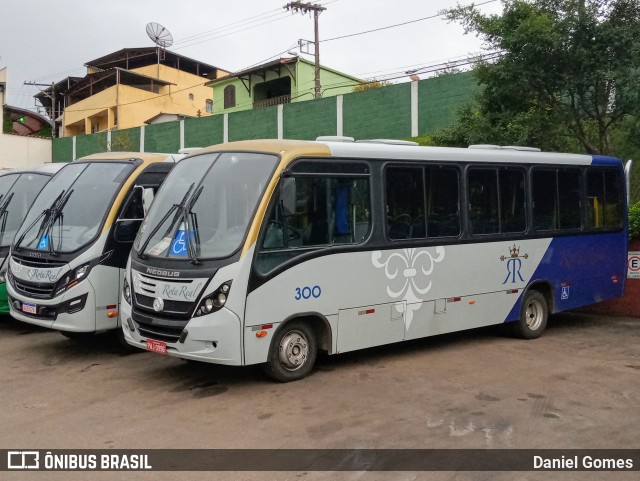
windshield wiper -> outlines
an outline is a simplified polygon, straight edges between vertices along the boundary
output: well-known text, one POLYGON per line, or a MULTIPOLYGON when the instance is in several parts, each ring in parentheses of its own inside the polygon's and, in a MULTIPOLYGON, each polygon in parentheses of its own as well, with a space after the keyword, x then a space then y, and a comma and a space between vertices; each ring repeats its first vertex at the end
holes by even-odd
POLYGON ((40 235, 45 228, 51 213, 55 210, 55 208, 61 200, 64 195, 66 191, 63 189, 60 193, 54 200, 50 206, 50 207, 44 209, 24 231, 15 243, 13 249, 17 251, 20 250, 22 242, 26 236, 37 223, 42 219, 38 232, 38 235, 36 235, 36 239, 40 239, 40 235))
POLYGON ((190 259, 193 264, 199 264, 198 253, 200 241, 197 218, 197 214, 192 211, 193 207, 197 201, 205 186, 200 186, 191 198, 186 206, 181 210, 181 220, 179 224, 180 226, 183 222, 185 225, 187 234, 186 245, 190 259), (194 232, 194 243, 196 244, 195 248, 191 240, 191 232, 194 232))
MULTIPOLYGON (((7 208, 12 199, 14 195, 14 191, 10 193, 0 206, 0 217, 2 223, 0 227, 0 245, 2 245, 2 241, 4 236, 8 214, 7 208)), ((1 202, 4 196, 0 195, 0 200, 1 202)))
POLYGON ((50 254, 54 256, 58 254, 62 246, 62 232, 64 215, 63 211, 70 197, 74 191, 72 188, 66 195, 64 195, 49 215, 49 220, 45 234, 49 239, 48 246, 50 254), (59 218, 60 220, 58 224, 59 228, 58 233, 58 248, 54 250, 53 246, 51 232, 55 223, 59 218))
MULTIPOLYGON (((41 218, 42 220, 35 238, 38 243, 46 235, 48 249, 51 255, 58 255, 51 242, 51 230, 56 221, 63 216, 62 212, 65 206, 74 190, 67 191, 63 190, 56 198, 49 208, 43 210, 42 212, 27 228, 15 243, 14 250, 18 251, 26 235, 37 223, 41 218)), ((58 250, 60 249, 62 240, 62 223, 59 223, 59 231, 58 250)))
POLYGON ((179 210, 176 216, 163 237, 163 238, 167 236, 167 234, 171 232, 177 220, 181 217, 181 213, 184 209, 191 193, 195 186, 195 182, 192 183, 179 204, 173 204, 171 208, 167 212, 159 222, 148 235, 146 240, 138 251, 138 258, 143 259, 147 258, 145 251, 151 240, 169 218, 174 211, 179 210))

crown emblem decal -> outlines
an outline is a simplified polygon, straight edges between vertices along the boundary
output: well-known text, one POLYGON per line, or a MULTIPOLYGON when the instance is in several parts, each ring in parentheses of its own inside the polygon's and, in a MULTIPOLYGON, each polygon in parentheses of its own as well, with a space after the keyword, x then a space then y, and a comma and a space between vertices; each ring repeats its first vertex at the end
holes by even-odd
POLYGON ((516 246, 514 242, 513 247, 508 247, 509 251, 509 256, 502 255, 500 258, 501 262, 506 260, 507 275, 503 283, 504 284, 510 281, 510 283, 524 282, 521 272, 522 264, 522 259, 528 259, 529 255, 526 253, 520 256, 520 246, 516 246))
POLYGON ((516 246, 514 242, 513 247, 509 247, 510 256, 501 255, 500 259, 501 261, 505 261, 506 259, 513 258, 519 258, 528 259, 528 254, 526 253, 522 255, 519 254, 520 250, 520 246, 516 246))

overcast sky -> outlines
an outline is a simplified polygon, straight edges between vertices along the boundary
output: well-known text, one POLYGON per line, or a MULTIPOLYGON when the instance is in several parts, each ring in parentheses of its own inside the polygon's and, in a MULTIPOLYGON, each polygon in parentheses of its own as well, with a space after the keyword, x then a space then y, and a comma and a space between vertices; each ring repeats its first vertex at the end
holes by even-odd
MULTIPOLYGON (((313 18, 309 15, 288 13, 282 7, 290 0, 240 0, 230 1, 208 0, 112 0, 108 1, 66 0, 58 2, 48 0, 4 1, 0 10, 0 68, 8 67, 8 104, 33 110, 36 87, 23 86, 24 80, 46 83, 60 80, 70 75, 82 76, 87 72, 84 63, 123 48, 153 46, 144 29, 148 22, 158 22, 173 34, 174 44, 169 50, 229 71, 235 71, 282 56, 301 39, 313 40, 313 18)), ((410 70, 465 56, 481 51, 482 43, 473 35, 465 35, 462 28, 439 17, 379 31, 335 40, 330 39, 431 16, 458 3, 452 0, 319 0, 328 9, 320 15, 321 63, 326 66, 362 78, 398 77, 410 70)), ((479 7, 485 13, 498 13, 501 9, 501 1, 495 0, 479 7)), ((460 4, 469 4, 472 0, 461 0, 460 4)))

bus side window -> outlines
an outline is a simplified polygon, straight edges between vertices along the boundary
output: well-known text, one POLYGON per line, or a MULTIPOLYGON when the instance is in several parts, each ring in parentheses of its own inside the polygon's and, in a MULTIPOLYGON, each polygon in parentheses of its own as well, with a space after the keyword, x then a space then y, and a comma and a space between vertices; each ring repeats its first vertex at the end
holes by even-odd
POLYGON ((471 230, 472 234, 491 234, 500 232, 500 223, 498 209, 498 179, 496 169, 485 169, 473 168, 468 170, 468 176, 471 230))
POLYGON ((370 229, 370 205, 369 180, 318 175, 296 177, 296 212, 292 215, 284 216, 279 200, 273 204, 264 228, 261 247, 256 265, 259 272, 265 273, 306 250, 305 248, 357 244, 365 240, 370 229))
POLYGON ((533 225, 536 230, 545 231, 558 228, 557 209, 557 195, 556 172, 553 170, 534 170, 532 174, 533 220, 533 225))
POLYGON ((587 227, 594 228, 619 227, 621 222, 621 195, 619 181, 616 171, 600 169, 591 169, 587 175, 587 200, 588 204, 587 211, 587 227))
POLYGON ((385 173, 387 232, 388 237, 393 240, 419 238, 426 238, 424 169, 420 167, 388 167, 385 173))
POLYGON ((563 229, 579 228, 582 226, 581 203, 581 194, 580 171, 576 169, 560 169, 558 172, 558 190, 559 212, 558 219, 559 223, 558 228, 563 229))

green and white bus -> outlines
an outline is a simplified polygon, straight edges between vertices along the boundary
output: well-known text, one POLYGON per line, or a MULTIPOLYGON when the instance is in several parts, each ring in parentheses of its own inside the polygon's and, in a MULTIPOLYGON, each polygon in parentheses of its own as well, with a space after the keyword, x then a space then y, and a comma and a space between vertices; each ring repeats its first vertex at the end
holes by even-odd
POLYGON ((139 232, 126 269, 120 312, 125 340, 133 346, 186 359, 232 365, 264 364, 268 375, 280 381, 298 380, 311 372, 319 349, 332 354, 505 322, 519 337, 536 338, 545 330, 548 314, 623 295, 627 252, 625 178, 621 160, 615 158, 488 146, 464 149, 421 147, 400 142, 255 140, 217 145, 182 160, 167 178, 139 232))
POLYGON ((7 260, 11 245, 17 232, 35 199, 46 184, 57 171, 64 165, 48 163, 22 169, 9 171, 0 176, 0 313, 9 314, 9 306, 7 300, 6 280, 7 260))

